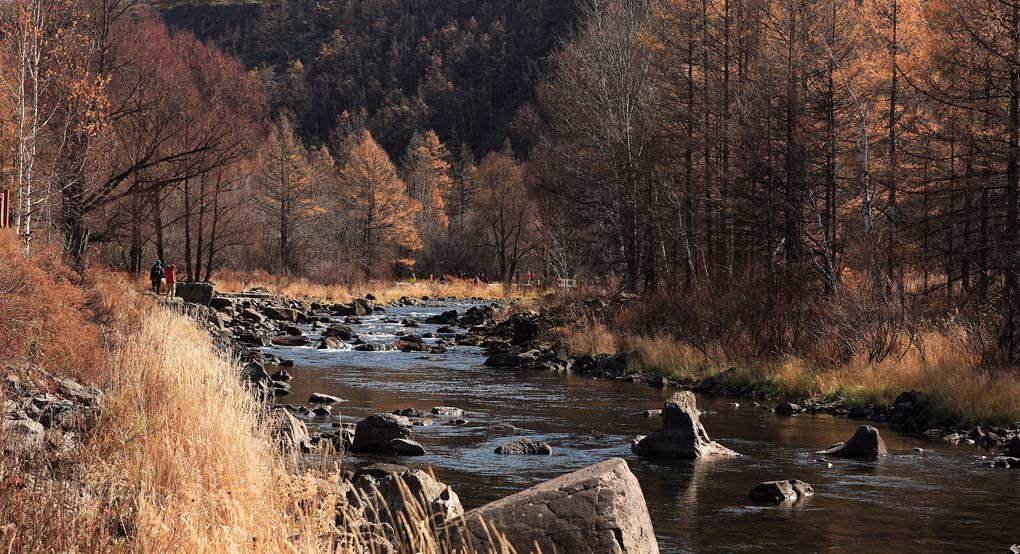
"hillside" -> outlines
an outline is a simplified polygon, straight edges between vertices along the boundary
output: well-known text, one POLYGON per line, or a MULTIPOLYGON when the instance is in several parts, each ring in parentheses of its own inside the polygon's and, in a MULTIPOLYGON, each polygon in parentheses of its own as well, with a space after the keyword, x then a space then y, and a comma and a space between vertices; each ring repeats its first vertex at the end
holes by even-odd
MULTIPOLYGON (((476 157, 501 146, 511 134, 511 123, 519 108, 534 99, 534 84, 546 72, 546 58, 571 28, 576 18, 574 0, 525 0, 521 2, 481 2, 474 0, 448 0, 432 2, 334 0, 323 2, 164 2, 157 5, 170 27, 187 29, 237 55, 249 68, 258 68, 266 86, 273 115, 287 111, 297 123, 298 133, 310 144, 331 143, 346 122, 340 116, 346 112, 359 123, 364 123, 392 157, 400 154, 416 130, 433 129, 444 143, 456 148, 465 143, 476 157)), ((527 146, 517 139, 519 150, 527 146)))

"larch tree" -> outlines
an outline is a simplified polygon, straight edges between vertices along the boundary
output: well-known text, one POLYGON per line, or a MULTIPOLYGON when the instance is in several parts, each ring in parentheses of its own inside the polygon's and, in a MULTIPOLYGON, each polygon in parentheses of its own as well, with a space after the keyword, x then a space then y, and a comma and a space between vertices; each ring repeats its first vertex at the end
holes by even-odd
POLYGON ((307 242, 310 221, 319 210, 313 202, 316 182, 307 150, 296 136, 288 117, 282 116, 271 131, 269 137, 258 156, 258 169, 255 175, 256 190, 255 203, 265 220, 265 230, 270 248, 279 270, 289 274, 301 264, 307 242))
POLYGON ((445 230, 449 223, 445 202, 453 187, 447 150, 432 130, 421 133, 414 133, 405 153, 402 162, 402 174, 408 196, 419 204, 420 208, 415 217, 415 224, 419 234, 423 236, 441 230, 445 230))
POLYGON ((415 226, 415 217, 420 209, 419 203, 407 195, 406 187, 386 152, 377 144, 368 130, 364 130, 353 139, 347 153, 346 162, 339 173, 337 194, 347 213, 341 215, 349 220, 356 237, 354 258, 367 276, 407 253, 415 251, 421 247, 421 242, 415 226))

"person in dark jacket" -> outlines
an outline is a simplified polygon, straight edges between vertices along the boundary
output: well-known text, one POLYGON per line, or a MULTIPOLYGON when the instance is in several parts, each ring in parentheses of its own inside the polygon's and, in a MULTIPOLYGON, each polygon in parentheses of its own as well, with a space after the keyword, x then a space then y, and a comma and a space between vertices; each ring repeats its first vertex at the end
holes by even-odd
POLYGON ((159 259, 157 259, 151 269, 149 274, 153 292, 159 295, 161 287, 161 283, 164 276, 164 271, 162 263, 159 259))

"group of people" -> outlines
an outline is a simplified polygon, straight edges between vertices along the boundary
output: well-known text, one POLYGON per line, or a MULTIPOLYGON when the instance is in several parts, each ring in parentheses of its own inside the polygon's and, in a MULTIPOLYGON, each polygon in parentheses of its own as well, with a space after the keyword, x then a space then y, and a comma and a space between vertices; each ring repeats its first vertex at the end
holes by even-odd
POLYGON ((152 286, 152 291, 158 295, 161 293, 162 283, 165 281, 167 288, 166 292, 167 298, 172 298, 176 292, 176 265, 172 263, 164 266, 163 262, 157 259, 150 270, 150 279, 152 286))

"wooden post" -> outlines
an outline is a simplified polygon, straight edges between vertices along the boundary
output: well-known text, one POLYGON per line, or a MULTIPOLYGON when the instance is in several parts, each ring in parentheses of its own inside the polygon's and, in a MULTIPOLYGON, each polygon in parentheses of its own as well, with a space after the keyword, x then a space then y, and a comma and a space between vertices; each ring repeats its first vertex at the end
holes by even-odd
POLYGON ((0 229, 8 228, 10 223, 9 222, 10 194, 10 189, 5 189, 0 195, 0 229))

